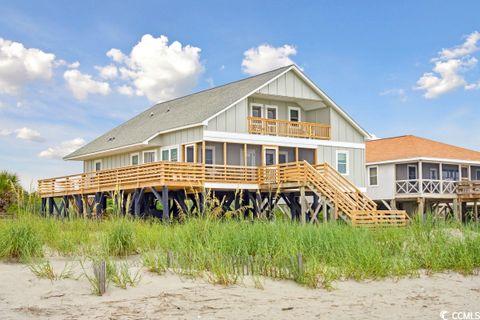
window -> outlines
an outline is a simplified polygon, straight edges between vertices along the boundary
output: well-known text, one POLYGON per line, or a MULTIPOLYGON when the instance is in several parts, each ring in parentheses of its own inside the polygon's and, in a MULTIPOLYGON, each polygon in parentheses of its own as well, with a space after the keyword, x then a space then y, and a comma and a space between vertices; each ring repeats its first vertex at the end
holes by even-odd
POLYGON ((256 154, 255 149, 247 149, 247 166, 255 166, 256 164, 256 154))
POLYGON ((276 154, 277 150, 272 148, 266 148, 265 151, 265 165, 273 165, 277 164, 276 154))
POLYGON ((369 175, 369 186, 378 186, 378 167, 376 166, 374 167, 369 167, 368 171, 369 175))
POLYGON ((416 165, 409 165, 407 166, 408 174, 408 179, 411 180, 416 180, 417 178, 417 169, 416 165))
POLYGON ((186 145, 185 148, 185 161, 188 162, 194 162, 194 154, 195 146, 193 145, 186 145))
POLYGON ((156 161, 156 151, 154 150, 150 151, 144 151, 143 154, 143 163, 151 163, 156 161))
POLYGON ((171 147, 163 147, 161 150, 161 160, 164 161, 178 161, 178 146, 173 147, 169 146, 171 147))
POLYGON ((288 107, 289 117, 289 121, 297 122, 301 121, 300 110, 300 108, 294 107, 288 107))
POLYGON ((98 171, 102 170, 102 161, 100 160, 96 160, 94 163, 94 167, 95 171, 98 171))
POLYGON ((262 115, 262 110, 263 106, 258 104, 252 104, 251 107, 251 115, 252 117, 256 117, 260 118, 264 115, 262 115))
POLYGON ((279 162, 280 164, 284 163, 288 163, 288 152, 286 151, 280 151, 279 154, 279 162))
POLYGON ((475 180, 480 180, 480 169, 476 169, 475 172, 475 180))
POLYGON ((342 174, 344 175, 348 175, 348 152, 346 151, 337 151, 336 156, 336 163, 337 171, 342 174))
POLYGON ((277 120, 277 106, 266 106, 266 113, 267 119, 277 120))
POLYGON ((209 146, 205 148, 205 164, 215 164, 215 147, 213 146, 209 146))
POLYGON ((437 168, 430 168, 429 173, 429 179, 434 180, 438 180, 438 172, 437 168))
POLYGON ((134 153, 130 155, 130 165, 138 165, 139 163, 139 153, 134 153))

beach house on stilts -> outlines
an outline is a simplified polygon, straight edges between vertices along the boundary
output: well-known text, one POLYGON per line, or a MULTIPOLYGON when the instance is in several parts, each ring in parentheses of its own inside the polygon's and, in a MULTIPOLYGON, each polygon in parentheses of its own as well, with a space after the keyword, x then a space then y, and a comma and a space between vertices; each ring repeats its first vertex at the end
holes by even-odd
POLYGON ((85 215, 101 215, 106 209, 106 199, 110 197, 123 206, 124 213, 138 216, 153 215, 165 220, 173 218, 180 212, 201 212, 205 194, 220 198, 224 211, 245 207, 244 213, 254 218, 260 216, 273 217, 273 209, 279 204, 285 215, 302 222, 315 222, 341 218, 351 224, 405 224, 408 218, 403 211, 377 210, 377 204, 365 195, 365 142, 370 136, 294 64, 248 78, 157 104, 65 157, 66 160, 83 161, 84 173, 40 180, 38 188, 46 214, 65 214, 69 208, 85 215), (132 200, 126 206, 126 197, 132 200))

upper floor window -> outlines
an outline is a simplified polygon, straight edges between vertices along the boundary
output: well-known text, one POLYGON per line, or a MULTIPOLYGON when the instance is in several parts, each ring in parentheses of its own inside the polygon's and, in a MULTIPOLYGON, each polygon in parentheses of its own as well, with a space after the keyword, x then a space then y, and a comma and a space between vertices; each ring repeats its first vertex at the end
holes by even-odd
POLYGON ((417 179, 417 169, 416 165, 409 165, 407 166, 408 172, 408 178, 409 180, 413 180, 417 179))
POLYGON ((263 115, 263 111, 262 113, 263 107, 264 106, 257 104, 252 104, 251 107, 251 116, 254 117, 261 118, 263 115))
POLYGON ((96 160, 94 163, 94 167, 95 171, 98 171, 102 170, 102 161, 100 160, 96 160))
POLYGON ((437 168, 430 168, 429 173, 429 178, 432 180, 438 180, 438 172, 437 168))
POLYGON ((215 164, 215 147, 213 146, 207 146, 205 149, 205 164, 215 164))
POLYGON ((178 146, 174 146, 176 147, 165 147, 161 149, 161 160, 164 161, 178 161, 178 146))
POLYGON ((349 164, 348 153, 347 151, 337 151, 336 156, 336 167, 338 172, 344 175, 348 175, 348 168, 349 164))
POLYGON ((275 106, 266 106, 266 111, 267 119, 277 120, 277 107, 275 106))
POLYGON ((288 107, 289 121, 297 122, 301 121, 300 110, 300 108, 294 107, 288 107))
POLYGON ((374 167, 369 167, 368 171, 369 177, 369 186, 378 186, 378 167, 376 166, 374 167))
POLYGON ((138 165, 139 163, 139 153, 134 153, 130 155, 130 165, 138 165))
POLYGON ((480 180, 480 169, 476 169, 475 172, 475 180, 480 180))
POLYGON ((148 163, 155 162, 156 160, 156 151, 154 150, 150 151, 144 151, 143 154, 143 163, 148 163))

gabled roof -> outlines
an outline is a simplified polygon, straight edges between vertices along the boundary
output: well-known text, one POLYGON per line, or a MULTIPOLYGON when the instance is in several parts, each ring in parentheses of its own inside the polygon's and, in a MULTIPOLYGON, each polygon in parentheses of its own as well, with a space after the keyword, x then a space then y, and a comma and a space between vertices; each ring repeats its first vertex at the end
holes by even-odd
POLYGON ((426 158, 447 159, 465 161, 480 161, 480 152, 439 142, 411 135, 400 136, 369 141, 366 144, 366 163, 373 163, 396 160, 400 160, 426 158))
POLYGON ((134 146, 147 144, 149 140, 160 134, 185 128, 203 125, 207 121, 260 89, 285 73, 292 70, 309 84, 320 96, 326 100, 355 127, 368 138, 368 133, 363 129, 325 94, 317 87, 294 65, 290 65, 244 79, 157 104, 68 155, 63 159, 72 160, 109 151, 122 149, 134 146))

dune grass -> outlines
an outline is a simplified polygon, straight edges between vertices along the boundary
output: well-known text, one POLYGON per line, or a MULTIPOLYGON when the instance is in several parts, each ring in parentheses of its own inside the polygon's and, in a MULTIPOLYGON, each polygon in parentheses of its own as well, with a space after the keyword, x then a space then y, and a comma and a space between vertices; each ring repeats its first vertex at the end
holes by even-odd
POLYGON ((242 271, 235 267, 235 261, 243 261, 252 266, 256 275, 266 275, 277 278, 291 278, 299 283, 314 287, 321 285, 327 286, 335 279, 370 279, 416 275, 421 269, 429 272, 454 271, 469 274, 476 272, 480 266, 480 240, 478 223, 464 225, 453 222, 441 222, 430 219, 425 223, 413 222, 408 228, 368 230, 335 223, 319 225, 304 225, 282 221, 250 221, 233 219, 194 218, 178 223, 164 224, 156 220, 137 220, 117 217, 100 221, 95 220, 42 218, 35 215, 22 215, 15 219, 0 220, 0 259, 15 259, 26 262, 29 258, 52 254, 76 257, 126 257, 139 253, 146 268, 160 274, 168 268, 175 268, 180 273, 195 276, 207 273, 214 283, 232 284, 242 278, 242 271), (295 268, 294 258, 302 255, 303 263, 302 271, 295 268), (175 265, 170 260, 169 255, 175 256, 175 265))

